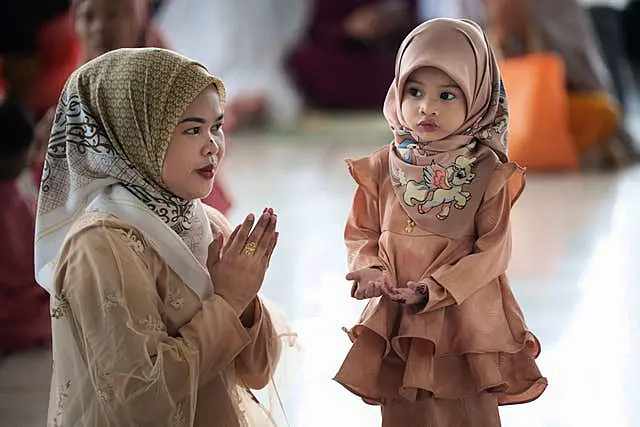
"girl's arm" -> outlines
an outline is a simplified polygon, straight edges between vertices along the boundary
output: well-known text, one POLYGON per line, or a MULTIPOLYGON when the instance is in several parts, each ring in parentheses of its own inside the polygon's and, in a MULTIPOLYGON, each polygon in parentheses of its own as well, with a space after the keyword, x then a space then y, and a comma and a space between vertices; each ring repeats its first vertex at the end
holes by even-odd
POLYGON ((378 198, 377 180, 375 175, 376 169, 367 158, 348 162, 349 170, 358 185, 355 192, 351 209, 344 232, 344 236, 347 252, 349 268, 351 272, 371 267, 382 268, 384 264, 378 255, 378 243, 381 231, 378 198))
POLYGON ((522 171, 511 164, 499 166, 485 194, 485 199, 482 203, 476 215, 476 227, 477 239, 472 253, 462 258, 455 263, 445 265, 439 268, 429 276, 417 281, 426 286, 428 293, 428 301, 423 311, 429 312, 454 304, 461 304, 470 296, 506 272, 511 254, 511 244, 510 215, 512 206, 524 187, 524 176, 522 171), (505 180, 505 174, 509 174, 505 180))

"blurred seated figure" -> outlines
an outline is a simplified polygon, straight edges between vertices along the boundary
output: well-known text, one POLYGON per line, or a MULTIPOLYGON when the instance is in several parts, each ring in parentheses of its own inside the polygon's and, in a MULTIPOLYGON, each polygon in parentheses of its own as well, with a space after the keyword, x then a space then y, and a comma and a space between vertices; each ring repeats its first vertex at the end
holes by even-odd
POLYGON ((50 345, 51 329, 49 311, 49 295, 35 282, 34 267, 34 246, 36 203, 35 197, 23 191, 20 187, 19 182, 32 158, 33 125, 24 107, 17 103, 6 101, 0 103, 0 197, 2 201, 0 205, 0 240, 2 244, 0 248, 0 352, 11 351, 50 345))
POLYGON ((630 0, 624 9, 622 15, 623 35, 626 55, 630 63, 635 83, 636 91, 636 97, 640 92, 640 24, 640 0, 630 0))
POLYGON ((623 70, 626 59, 623 23, 622 14, 627 0, 579 0, 579 3, 585 8, 592 23, 598 42, 598 49, 601 56, 605 62, 612 80, 612 90, 623 111, 626 104, 625 88, 626 84, 625 74, 623 70))
POLYGON ((569 95, 569 128, 584 168, 604 168, 625 166, 638 160, 638 154, 634 142, 625 129, 619 104, 611 94, 613 90, 609 72, 598 50, 598 41, 587 13, 575 0, 474 0, 484 3, 483 16, 477 16, 479 9, 470 6, 470 0, 463 0, 461 14, 483 22, 498 52, 505 58, 517 57, 538 51, 548 51, 556 53, 564 62, 567 88, 569 95))
POLYGON ((414 1, 404 0, 349 0, 337 1, 315 0, 311 24, 302 43, 295 49, 290 62, 298 87, 309 104, 316 107, 342 109, 378 109, 383 102, 394 75, 395 54, 404 36, 413 28, 417 20, 417 7, 414 1))
MULTIPOLYGON (((50 0, 43 2, 32 0, 4 1, 0 3, 0 97, 11 97, 14 101, 27 105, 35 116, 42 115, 47 108, 41 106, 38 98, 34 98, 34 86, 41 85, 44 80, 56 80, 55 75, 56 71, 50 62, 51 57, 43 51, 58 39, 64 39, 69 34, 62 30, 57 33, 50 31, 53 22, 54 27, 68 7, 68 0, 50 0)), ((73 49, 66 46, 62 55, 73 54, 73 49)), ((58 92, 55 96, 53 103, 57 102, 58 92)))
MULTIPOLYGON (((148 0, 72 0, 70 10, 46 23, 40 31, 38 37, 41 47, 41 56, 48 58, 42 70, 43 74, 31 91, 31 105, 37 105, 38 117, 42 115, 37 128, 35 146, 41 148, 46 147, 53 119, 54 108, 66 80, 78 66, 112 50, 129 47, 155 47, 168 48, 158 27, 151 20, 148 0)), ((219 180, 214 185, 214 190, 205 202, 224 213, 228 212, 231 206, 230 198, 222 187, 219 180)), ((41 172, 43 157, 39 157, 34 166, 34 173, 38 182, 37 172, 41 172)))
POLYGON ((229 132, 258 125, 289 127, 297 121, 301 107, 301 100, 288 75, 285 66, 285 59, 298 41, 307 21, 310 0, 165 0, 157 13, 156 21, 172 47, 183 54, 198 61, 224 80, 228 95, 224 129, 229 132))

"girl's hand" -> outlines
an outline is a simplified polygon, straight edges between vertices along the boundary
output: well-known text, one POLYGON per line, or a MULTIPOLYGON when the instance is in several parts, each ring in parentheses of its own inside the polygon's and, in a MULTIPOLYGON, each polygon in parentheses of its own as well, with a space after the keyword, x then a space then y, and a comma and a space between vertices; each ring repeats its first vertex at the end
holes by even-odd
POLYGON ((351 293, 353 298, 360 300, 377 297, 383 295, 383 291, 381 287, 382 283, 384 283, 384 271, 374 268, 365 268, 350 273, 346 275, 346 279, 354 282, 351 293))
POLYGON ((388 285, 383 288, 385 295, 395 302, 403 304, 426 304, 428 301, 428 289, 425 284, 412 281, 408 281, 405 288, 389 286, 388 285))

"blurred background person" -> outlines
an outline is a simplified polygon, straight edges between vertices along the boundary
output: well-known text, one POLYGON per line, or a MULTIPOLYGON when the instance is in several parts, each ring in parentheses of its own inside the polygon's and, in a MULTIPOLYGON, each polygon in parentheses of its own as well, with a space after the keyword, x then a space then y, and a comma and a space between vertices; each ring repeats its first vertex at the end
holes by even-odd
POLYGON ((496 48, 503 58, 515 58, 539 51, 553 52, 561 58, 564 64, 567 90, 569 95, 569 128, 584 168, 603 168, 627 166, 637 161, 639 157, 635 142, 626 130, 609 71, 599 51, 599 41, 587 13, 576 0, 475 0, 461 0, 459 13, 484 24, 496 48))
POLYGON ((228 98, 225 114, 225 130, 231 132, 259 125, 264 125, 287 128, 294 125, 299 117, 302 105, 301 100, 289 77, 285 64, 286 57, 298 42, 306 27, 310 7, 309 0, 165 0, 158 10, 157 21, 169 44, 179 52, 200 62, 223 79, 227 88, 228 98))
POLYGON ((35 281, 34 266, 34 244, 36 201, 35 195, 21 187, 20 181, 32 160, 33 152, 32 145, 34 133, 33 124, 25 107, 17 102, 6 100, 0 103, 0 214, 0 292, 0 353, 22 350, 38 347, 49 347, 51 338, 51 327, 49 315, 49 297, 35 281))
POLYGON ((418 22, 416 1, 406 0, 348 0, 336 1, 314 0, 310 26, 302 41, 293 52, 290 63, 297 85, 307 103, 312 107, 336 109, 378 109, 384 99, 393 76, 395 54, 403 38, 418 22))

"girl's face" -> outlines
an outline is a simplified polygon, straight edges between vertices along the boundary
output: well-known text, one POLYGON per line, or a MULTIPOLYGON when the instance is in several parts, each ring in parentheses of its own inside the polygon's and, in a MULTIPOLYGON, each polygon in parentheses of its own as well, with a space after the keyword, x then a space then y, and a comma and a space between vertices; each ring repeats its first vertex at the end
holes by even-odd
POLYGON ((163 164, 162 176, 165 186, 174 194, 186 200, 192 200, 205 197, 211 192, 216 171, 225 153, 225 139, 221 128, 223 123, 223 111, 217 89, 212 85, 202 91, 186 109, 171 138, 163 164))
POLYGON ((434 67, 423 67, 414 71, 409 77, 405 85, 401 105, 401 112, 404 119, 419 141, 428 142, 440 140, 458 131, 466 119, 466 98, 460 87, 444 72, 434 67))
POLYGON ((144 11, 140 4, 139 0, 83 0, 78 3, 74 18, 75 22, 75 30, 83 52, 88 61, 104 53, 120 48, 126 48, 139 47, 143 37, 143 19, 141 15, 144 11))

